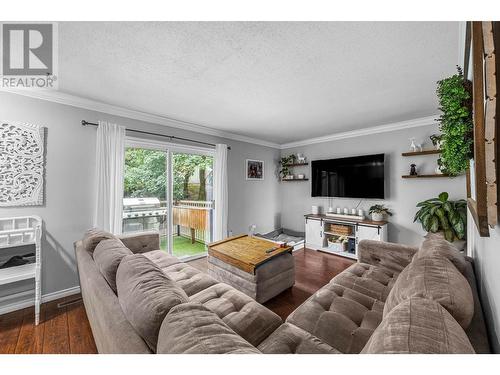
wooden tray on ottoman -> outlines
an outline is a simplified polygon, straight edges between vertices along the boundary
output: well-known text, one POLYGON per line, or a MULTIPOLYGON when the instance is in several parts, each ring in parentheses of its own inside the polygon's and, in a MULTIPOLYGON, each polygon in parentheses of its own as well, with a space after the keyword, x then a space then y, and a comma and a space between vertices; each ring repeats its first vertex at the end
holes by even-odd
POLYGON ((292 254, 293 246, 280 247, 274 242, 256 237, 250 237, 246 235, 239 235, 208 245, 208 274, 220 282, 228 284, 262 304, 295 284, 295 262, 292 254))
POLYGON ((285 253, 291 253, 294 248, 290 246, 280 247, 276 243, 259 238, 246 235, 239 235, 237 236, 229 237, 221 241, 215 242, 208 245, 208 254, 222 261, 249 273, 254 274, 257 267, 275 257, 285 253), (274 251, 267 253, 271 249, 275 249, 274 251))

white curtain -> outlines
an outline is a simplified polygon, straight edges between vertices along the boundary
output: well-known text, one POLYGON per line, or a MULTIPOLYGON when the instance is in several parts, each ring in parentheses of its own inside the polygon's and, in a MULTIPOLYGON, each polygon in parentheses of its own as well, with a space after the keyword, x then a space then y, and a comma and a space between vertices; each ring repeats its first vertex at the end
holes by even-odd
POLYGON ((227 237, 228 199, 227 168, 227 153, 228 149, 226 144, 217 144, 215 150, 214 173, 214 198, 215 204, 214 227, 214 241, 218 241, 227 237))
POLYGON ((122 232, 123 183, 124 163, 125 135, 125 127, 105 122, 99 121, 97 132, 96 157, 96 196, 93 226, 118 235, 122 232))

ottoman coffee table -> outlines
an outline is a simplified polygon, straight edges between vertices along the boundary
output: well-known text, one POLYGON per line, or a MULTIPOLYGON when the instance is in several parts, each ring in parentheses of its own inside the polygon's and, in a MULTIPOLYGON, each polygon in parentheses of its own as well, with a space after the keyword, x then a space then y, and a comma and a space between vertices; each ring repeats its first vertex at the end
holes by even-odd
POLYGON ((208 274, 217 280, 230 285, 261 303, 265 302, 285 290, 293 286, 295 281, 295 265, 292 253, 293 247, 287 246, 282 247, 274 242, 246 235, 231 237, 208 245, 208 274))

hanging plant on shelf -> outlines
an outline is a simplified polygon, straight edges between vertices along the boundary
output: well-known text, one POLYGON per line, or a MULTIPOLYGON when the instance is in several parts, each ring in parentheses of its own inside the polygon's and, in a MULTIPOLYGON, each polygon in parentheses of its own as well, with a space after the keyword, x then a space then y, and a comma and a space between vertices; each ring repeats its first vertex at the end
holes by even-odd
POLYGON ((473 126, 471 104, 470 82, 464 78, 461 68, 457 66, 457 74, 442 80, 437 83, 437 94, 439 101, 439 109, 443 112, 439 119, 441 133, 440 146, 441 152, 440 163, 447 174, 454 176, 459 175, 465 172, 469 165, 469 161, 472 156, 472 149, 473 141, 472 136, 473 126))
POLYGON ((289 166, 291 164, 295 163, 297 158, 295 154, 290 154, 292 155, 286 156, 281 158, 279 162, 279 177, 283 179, 284 178, 285 178, 291 174, 291 170, 289 166))

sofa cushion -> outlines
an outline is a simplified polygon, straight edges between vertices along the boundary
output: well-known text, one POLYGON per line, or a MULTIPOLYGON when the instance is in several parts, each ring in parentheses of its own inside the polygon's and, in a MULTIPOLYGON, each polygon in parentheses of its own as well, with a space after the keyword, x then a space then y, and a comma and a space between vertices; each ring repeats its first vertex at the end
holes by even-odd
POLYGON ((132 255, 132 252, 118 239, 108 239, 100 242, 96 247, 93 254, 94 260, 99 270, 108 283, 112 290, 116 293, 117 290, 116 285, 116 273, 121 260, 128 255, 132 255))
POLYGON ((300 328, 288 323, 282 325, 260 344, 258 348, 263 354, 340 354, 340 352, 316 337, 300 328))
POLYGON ((451 315, 439 304, 432 300, 416 297, 411 297, 394 308, 384 319, 375 331, 361 353, 380 354, 442 354, 475 353, 464 331, 451 315))
POLYGON ((413 258, 414 260, 430 256, 440 256, 446 258, 451 261, 456 268, 463 274, 465 274, 466 266, 467 264, 464 255, 459 252, 454 246, 443 238, 435 236, 427 236, 425 240, 422 243, 418 252, 416 252, 413 258))
POLYGON ((255 354, 260 352, 237 334, 222 321, 215 313, 198 303, 187 303, 173 307, 162 322, 158 340, 157 353, 164 354, 255 354))
POLYGON ((426 257, 417 259, 408 265, 399 276, 393 288, 386 301, 384 308, 384 317, 395 307, 405 300, 411 297, 421 297, 434 300, 442 305, 457 321, 464 329, 468 326, 472 318, 474 311, 474 302, 470 286, 464 277, 448 259, 440 257, 426 257))
POLYGON ((166 251, 162 250, 152 250, 154 251, 150 251, 142 253, 142 254, 154 263, 160 268, 163 270, 164 269, 172 265, 178 264, 182 262, 177 258, 175 256, 169 255, 166 251))
POLYGON ((332 279, 335 283, 351 289, 373 298, 377 299, 381 301, 385 301, 397 278, 400 273, 381 267, 379 267, 363 263, 354 263, 341 273, 336 276, 332 279))
POLYGON ((82 242, 83 247, 87 252, 93 253, 96 247, 102 240, 111 239, 116 239, 117 237, 109 232, 105 231, 95 228, 91 228, 85 232, 82 242))
POLYGON ((170 309, 175 306, 189 301, 188 297, 182 289, 173 281, 166 276, 162 270, 142 254, 135 254, 124 257, 118 268, 116 279, 119 303, 126 317, 137 332, 154 352, 155 351, 158 337, 158 333, 163 320, 170 309))
POLYGON ((186 293, 189 297, 218 283, 215 279, 195 268, 185 263, 178 263, 162 268, 162 269, 168 277, 176 282, 186 293))
POLYGON ((383 303, 375 299, 340 285, 335 284, 335 279, 320 289, 300 306, 287 318, 287 322, 303 329, 343 353, 359 353, 382 320, 383 303))
POLYGON ((282 324, 281 318, 273 312, 246 295, 226 284, 220 283, 202 291, 190 297, 191 301, 200 303, 215 313, 231 328, 251 344, 257 346, 277 328, 282 324))

